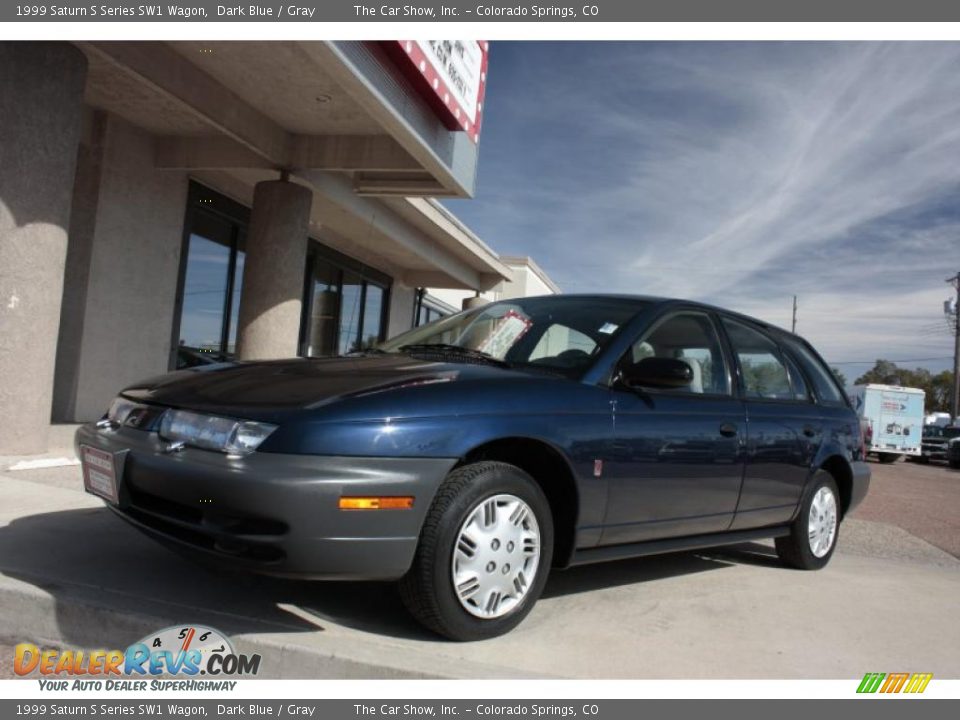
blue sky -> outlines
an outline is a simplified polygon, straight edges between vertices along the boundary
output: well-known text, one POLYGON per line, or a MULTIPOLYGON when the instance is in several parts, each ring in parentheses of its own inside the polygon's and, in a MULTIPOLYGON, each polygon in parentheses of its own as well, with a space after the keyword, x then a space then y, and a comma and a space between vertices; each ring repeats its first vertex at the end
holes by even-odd
MULTIPOLYGON (((940 370, 949 367, 954 345, 943 315, 943 302, 953 291, 943 280, 960 268, 960 43, 522 43, 492 42, 476 198, 446 203, 491 246, 501 253, 531 255, 566 292, 640 292, 705 300, 789 327, 793 294, 799 295, 798 331, 833 362, 938 358, 901 364, 940 370)), ((851 380, 873 363, 840 366, 851 380)))

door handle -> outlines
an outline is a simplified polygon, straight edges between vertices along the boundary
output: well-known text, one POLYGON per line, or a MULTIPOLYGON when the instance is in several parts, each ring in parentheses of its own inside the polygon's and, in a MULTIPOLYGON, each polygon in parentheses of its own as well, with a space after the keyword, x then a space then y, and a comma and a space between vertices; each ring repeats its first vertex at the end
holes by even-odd
POLYGON ((817 429, 813 426, 807 425, 803 427, 803 434, 807 437, 813 437, 817 435, 817 429))
POLYGON ((736 425, 732 423, 726 422, 721 424, 719 430, 720 434, 726 437, 733 437, 737 435, 738 429, 736 425))

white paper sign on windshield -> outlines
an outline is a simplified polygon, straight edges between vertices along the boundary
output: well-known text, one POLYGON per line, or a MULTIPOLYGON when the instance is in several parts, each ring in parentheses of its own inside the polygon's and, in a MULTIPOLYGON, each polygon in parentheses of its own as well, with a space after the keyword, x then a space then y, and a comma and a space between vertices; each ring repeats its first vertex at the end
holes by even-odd
POLYGON ((532 326, 533 322, 516 311, 510 310, 499 320, 495 328, 478 349, 497 358, 504 358, 509 350, 532 326))

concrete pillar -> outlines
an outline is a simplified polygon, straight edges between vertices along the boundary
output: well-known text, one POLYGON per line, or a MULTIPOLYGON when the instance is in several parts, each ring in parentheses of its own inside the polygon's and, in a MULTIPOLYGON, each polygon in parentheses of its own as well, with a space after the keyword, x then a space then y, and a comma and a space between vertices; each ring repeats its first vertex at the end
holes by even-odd
POLYGON ((274 359, 297 356, 307 242, 312 193, 308 188, 291 182, 278 180, 259 182, 255 188, 249 232, 246 243, 246 254, 238 322, 237 357, 242 360, 274 359))
POLYGON ((80 131, 86 68, 86 57, 71 44, 46 42, 0 42, 0 454, 27 454, 46 451, 51 414, 51 404, 71 200, 80 131))
POLYGON ((387 338, 392 338, 413 328, 415 319, 413 313, 417 290, 396 281, 391 284, 389 307, 389 319, 387 329, 387 338))
POLYGON ((475 296, 462 299, 462 309, 466 310, 484 306, 490 302, 489 300, 481 296, 475 296))

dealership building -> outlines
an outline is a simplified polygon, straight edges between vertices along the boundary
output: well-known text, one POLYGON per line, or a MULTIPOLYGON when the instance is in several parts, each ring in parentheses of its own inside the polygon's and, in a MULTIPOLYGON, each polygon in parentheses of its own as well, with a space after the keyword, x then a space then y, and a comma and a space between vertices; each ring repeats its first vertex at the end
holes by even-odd
POLYGON ((74 423, 99 418, 119 388, 144 377, 228 358, 250 359, 331 355, 359 349, 455 308, 457 299, 531 293, 502 290, 525 263, 500 258, 435 199, 473 196, 487 52, 484 42, 180 42, 0 43, 0 409, 0 455, 45 452, 51 423, 74 423), (435 300, 437 292, 459 291, 453 303, 435 300))

